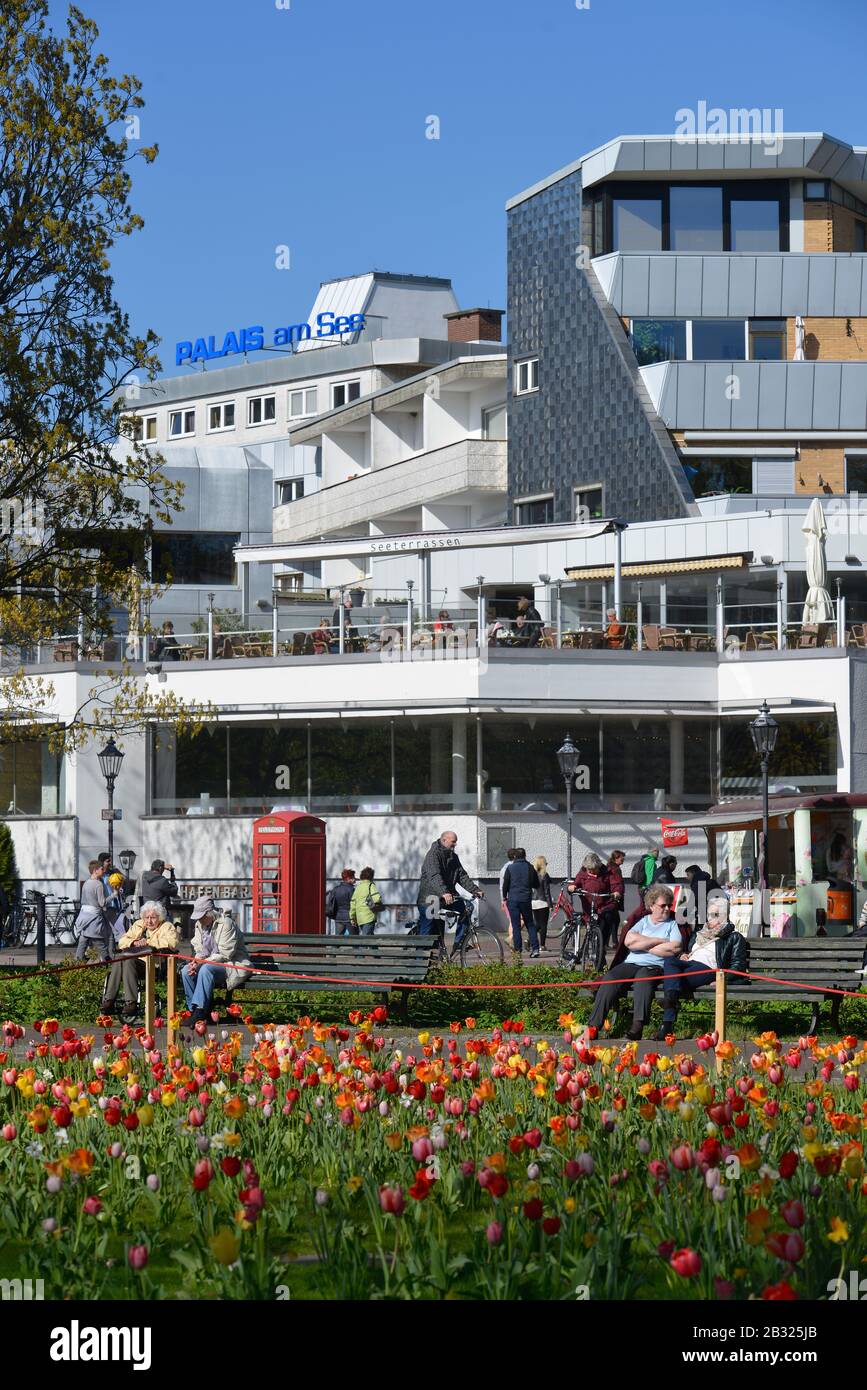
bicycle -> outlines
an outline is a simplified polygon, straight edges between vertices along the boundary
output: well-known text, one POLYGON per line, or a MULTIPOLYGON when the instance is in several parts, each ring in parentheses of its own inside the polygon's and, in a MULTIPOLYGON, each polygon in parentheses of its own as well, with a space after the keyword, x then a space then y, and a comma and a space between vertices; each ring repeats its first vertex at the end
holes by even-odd
MULTIPOLYGON (((74 946, 78 938, 75 926, 79 908, 74 899, 66 897, 61 897, 54 899, 45 899, 45 921, 46 943, 52 938, 55 945, 74 946)), ((35 945, 37 936, 37 905, 28 903, 23 907, 16 944, 23 947, 35 945)))
POLYGON ((605 955, 604 934, 596 904, 598 898, 610 896, 605 894, 586 894, 591 900, 590 913, 576 911, 568 883, 561 888, 551 922, 562 909, 565 920, 559 933, 561 940, 560 965, 570 969, 579 968, 588 972, 599 973, 604 963, 605 955))
MULTIPOLYGON (((495 963, 502 964, 504 957, 502 942, 499 936, 488 928, 479 926, 478 899, 473 899, 465 932, 459 948, 450 950, 446 946, 446 933, 456 931, 462 917, 462 909, 457 907, 442 907, 437 910, 437 916, 433 920, 442 923, 442 929, 433 931, 438 946, 434 954, 438 964, 459 963, 463 969, 470 965, 495 963)), ((420 934, 417 921, 409 930, 408 934, 420 934)))

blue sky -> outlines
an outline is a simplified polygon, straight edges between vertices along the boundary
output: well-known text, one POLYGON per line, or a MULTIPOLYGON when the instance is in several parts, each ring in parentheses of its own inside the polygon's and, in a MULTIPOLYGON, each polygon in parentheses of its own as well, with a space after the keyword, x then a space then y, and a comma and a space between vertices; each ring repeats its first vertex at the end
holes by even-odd
MULTIPOLYGON (((113 257, 119 298, 139 330, 150 326, 161 335, 163 364, 174 375, 174 341, 259 323, 269 327, 306 318, 321 280, 376 269, 451 276, 460 303, 505 306, 505 200, 615 134, 672 132, 677 109, 705 100, 709 106, 783 108, 786 131, 824 130, 860 145, 867 141, 862 99, 867 10, 864 0, 732 0, 721 6, 697 0, 591 0, 589 9, 576 9, 575 0, 292 0, 284 10, 273 0, 77 0, 98 25, 113 70, 133 71, 144 84, 141 140, 161 146, 155 165, 138 167, 133 201, 147 225, 113 257), (289 246, 291 269, 275 268, 275 246, 289 246), (440 139, 425 138, 429 116, 439 117, 440 139)), ((67 7, 51 0, 55 19, 67 7)))

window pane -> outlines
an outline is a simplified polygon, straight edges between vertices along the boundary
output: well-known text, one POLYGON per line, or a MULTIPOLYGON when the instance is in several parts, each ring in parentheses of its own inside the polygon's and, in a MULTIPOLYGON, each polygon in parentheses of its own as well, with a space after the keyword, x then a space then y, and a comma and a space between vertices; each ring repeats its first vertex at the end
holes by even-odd
POLYGON ((682 251, 711 252, 722 250, 723 243, 722 187, 675 187, 670 188, 670 250, 682 251))
POLYGON ((692 356, 694 361, 745 360, 744 320, 694 320, 692 327, 692 356))
POLYGON ((185 424, 184 428, 186 433, 193 433, 195 429, 195 414, 192 410, 185 413, 185 424))
POLYGON ((348 400, 352 401, 360 398, 360 382, 357 381, 348 383, 348 400))
POLYGON ((277 805, 306 809, 307 787, 307 733, 304 727, 244 726, 233 725, 229 731, 230 809, 231 814, 258 814, 267 812, 277 805))
POLYGON ((220 407, 215 406, 210 408, 209 421, 209 428, 216 429, 220 427, 221 421, 221 414, 220 407))
POLYGON ((178 584, 234 584, 234 550, 240 539, 239 533, 176 533, 156 532, 153 538, 153 573, 158 582, 172 581, 178 584))
POLYGON ((156 421, 156 417, 149 417, 145 423, 145 434, 147 440, 155 440, 157 434, 156 421))
POLYGON ((272 396, 264 398, 264 417, 266 421, 274 421, 276 418, 276 398, 272 396))
MULTIPOLYGON (((799 718, 780 717, 778 737, 771 766, 771 788, 795 788, 803 792, 836 788, 837 724, 832 716, 804 716, 799 718)), ((724 798, 758 796, 761 790, 761 773, 750 733, 748 720, 722 719, 722 765, 721 794, 724 798)))
POLYGON ((735 252, 775 252, 780 250, 780 206, 778 200, 740 200, 732 199, 730 205, 731 250, 735 252))
POLYGON ((546 524, 553 521, 553 498, 550 497, 516 505, 517 524, 524 525, 546 524))
POLYGON ((224 814, 227 808, 226 794, 227 760, 227 730, 225 726, 207 726, 195 737, 184 734, 177 735, 167 726, 155 730, 152 763, 152 811, 156 814, 184 813, 193 808, 194 813, 202 813, 202 797, 206 796, 205 810, 224 814))
MULTIPOLYGON (((486 807, 498 798, 491 795, 498 789, 502 810, 559 811, 565 810, 565 787, 556 756, 566 731, 562 720, 535 720, 532 729, 527 721, 503 722, 484 719, 483 724, 483 763, 486 807)), ((573 806, 598 804, 599 787, 598 720, 572 720, 568 726, 587 771, 587 786, 573 793, 573 806)), ((551 868, 552 874, 563 873, 565 864, 551 868)), ((537 851, 527 844, 528 858, 532 859, 537 851)))
POLYGON ((454 793, 453 734, 451 722, 421 723, 416 730, 406 721, 397 721, 394 728, 396 809, 401 811, 474 810, 476 805, 476 760, 475 729, 473 721, 467 721, 466 756, 462 761, 461 775, 465 790, 454 793))
POLYGON ((347 721, 344 725, 332 724, 314 726, 312 733, 312 764, 313 798, 311 810, 315 812, 351 813, 361 810, 390 810, 391 779, 390 729, 388 725, 368 726, 347 721))
POLYGON ((177 413, 172 413, 170 417, 169 431, 171 436, 181 435, 182 430, 181 414, 177 413))
POLYGON ((601 487, 581 489, 575 489, 575 519, 584 522, 602 518, 604 514, 603 509, 603 491, 601 487))
POLYGON ((867 224, 857 221, 854 223, 853 238, 853 251, 857 253, 863 253, 867 248, 867 224))
POLYGON ((234 403, 229 403, 223 407, 224 414, 223 423, 227 426, 233 426, 235 419, 235 407, 234 403))
POLYGON ((305 402, 305 411, 309 414, 315 414, 317 410, 317 404, 318 388, 314 387, 306 389, 304 394, 305 402))
POLYGON ((713 749, 715 745, 714 720, 665 720, 648 717, 626 719, 603 719, 603 782, 605 803, 616 810, 662 810, 710 804, 714 797, 713 749))
POLYGON ((768 320, 753 320, 750 324, 750 356, 752 360, 786 360, 786 320, 766 319, 768 320))
POLYGON ((720 493, 751 493, 753 466, 750 457, 727 457, 687 458, 682 460, 682 465, 696 497, 720 493))
POLYGON ((659 198, 613 198, 613 251, 653 251, 662 249, 662 204, 659 198))
POLYGON ((632 331, 633 346, 640 365, 647 365, 661 361, 686 359, 686 322, 682 320, 662 320, 641 319, 633 320, 632 331))

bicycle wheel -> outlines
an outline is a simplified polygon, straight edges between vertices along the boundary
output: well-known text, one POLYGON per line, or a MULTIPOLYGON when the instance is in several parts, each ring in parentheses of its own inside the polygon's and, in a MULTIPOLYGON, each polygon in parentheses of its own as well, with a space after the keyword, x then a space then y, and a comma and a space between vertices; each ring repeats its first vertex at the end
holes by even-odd
POLYGON ((23 947, 33 945, 36 940, 36 914, 34 909, 28 907, 24 909, 19 919, 18 928, 15 944, 23 947))
POLYGON ((605 954, 603 934, 598 923, 594 921, 588 927, 581 950, 580 957, 582 969, 589 972, 597 973, 601 970, 605 954))
POLYGON ((59 913, 53 925, 54 934, 58 944, 73 946, 77 943, 78 938, 75 928, 76 915, 69 909, 64 909, 59 913))
POLYGON ((501 938, 488 928, 471 928, 463 939, 460 949, 460 963, 462 967, 481 964, 502 964, 504 956, 501 938))
POLYGON ((577 924, 573 921, 563 932, 559 965, 570 969, 575 967, 577 963, 576 946, 577 924))

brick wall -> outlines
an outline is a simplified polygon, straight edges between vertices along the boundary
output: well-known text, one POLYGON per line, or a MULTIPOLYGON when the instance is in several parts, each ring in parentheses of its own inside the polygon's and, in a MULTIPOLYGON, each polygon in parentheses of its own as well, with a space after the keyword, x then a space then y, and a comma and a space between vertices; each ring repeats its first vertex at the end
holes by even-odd
POLYGON ((804 252, 837 252, 842 253, 855 251, 854 230, 856 222, 864 223, 864 219, 839 204, 826 202, 807 202, 804 206, 804 252))
MULTIPOLYGON (((867 361, 867 318, 836 318, 806 317, 805 322, 805 355, 808 360, 851 361, 867 361)), ((795 347, 795 330, 794 319, 788 319, 787 324, 787 359, 793 360, 795 347)))
POLYGON ((820 444, 816 445, 801 445, 800 456, 795 462, 795 485, 797 493, 843 493, 845 488, 844 447, 840 444, 820 444))

